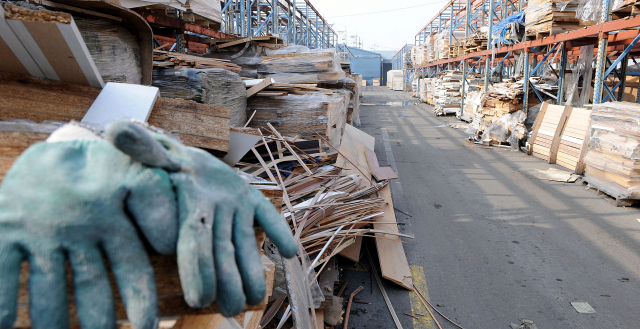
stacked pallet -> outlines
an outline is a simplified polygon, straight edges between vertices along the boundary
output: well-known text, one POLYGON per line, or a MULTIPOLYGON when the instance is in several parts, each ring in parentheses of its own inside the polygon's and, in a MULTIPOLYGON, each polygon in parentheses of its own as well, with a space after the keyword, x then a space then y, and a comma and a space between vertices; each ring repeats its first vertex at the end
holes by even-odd
POLYGON ((433 44, 425 42, 422 45, 413 47, 411 50, 411 54, 412 62, 414 67, 420 66, 426 64, 431 61, 430 56, 433 51, 433 44))
POLYGON ((484 26, 479 28, 475 31, 468 37, 464 41, 464 54, 467 54, 486 50, 488 46, 488 26, 484 26))
POLYGON ((437 55, 438 60, 450 58, 450 50, 455 47, 455 51, 457 54, 457 48, 462 40, 463 42, 465 38, 465 30, 453 30, 453 36, 451 36, 449 30, 445 30, 437 35, 436 49, 437 55))
POLYGON ((608 102, 593 105, 590 128, 591 133, 584 161, 586 168, 585 179, 592 186, 617 199, 620 205, 640 199, 640 157, 640 127, 637 120, 640 115, 640 105, 634 103, 620 102, 608 102))
POLYGON ((204 69, 211 68, 222 68, 239 74, 243 67, 230 63, 230 60, 217 59, 171 52, 159 50, 153 50, 153 67, 170 67, 175 69, 179 69, 183 67, 190 68, 204 69))
POLYGON ((640 3, 636 0, 626 0, 619 3, 617 7, 612 10, 612 19, 616 20, 617 19, 622 19, 628 17, 632 17, 640 14, 640 3))
POLYGON ((576 14, 580 0, 571 0, 567 2, 562 2, 551 0, 530 0, 525 11, 526 15, 525 20, 526 34, 537 39, 544 37, 578 29, 587 26, 595 24, 595 22, 589 21, 584 21, 577 18, 576 14))
POLYGON ((434 96, 434 113, 439 116, 442 115, 455 114, 459 112, 461 108, 461 94, 460 90, 461 84, 461 80, 463 79, 462 72, 458 71, 448 71, 443 74, 437 81, 435 85, 434 96))

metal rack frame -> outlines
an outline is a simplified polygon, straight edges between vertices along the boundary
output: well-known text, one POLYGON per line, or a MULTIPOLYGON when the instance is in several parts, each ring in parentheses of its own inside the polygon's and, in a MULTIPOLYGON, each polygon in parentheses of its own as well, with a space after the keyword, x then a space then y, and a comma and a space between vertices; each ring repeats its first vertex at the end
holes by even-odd
POLYGON ((333 48, 337 45, 338 35, 322 16, 308 0, 226 0, 222 9, 223 22, 221 30, 225 33, 242 37, 250 37, 263 36, 270 34, 279 36, 289 45, 302 45, 312 48, 333 48))
MULTIPOLYGON (((465 100, 464 91, 469 73, 484 73, 485 91, 492 83, 490 77, 504 78, 514 76, 516 63, 515 55, 524 56, 523 75, 529 82, 524 87, 523 105, 527 110, 530 90, 541 101, 545 96, 555 99, 556 104, 563 104, 565 74, 570 65, 578 58, 579 47, 587 45, 597 45, 597 51, 594 51, 595 61, 594 104, 612 100, 617 100, 623 97, 627 75, 640 75, 636 72, 627 72, 627 65, 630 60, 636 63, 636 58, 640 56, 640 16, 611 21, 612 0, 604 0, 603 11, 599 24, 539 39, 468 54, 454 58, 437 61, 415 68, 406 66, 398 68, 406 70, 405 77, 412 78, 417 74, 421 78, 434 76, 439 72, 451 69, 463 70, 463 82, 462 105, 465 100), (536 88, 530 78, 545 71, 553 73, 557 78, 554 84, 558 90, 555 95, 536 88), (613 88, 609 88, 606 81, 609 76, 618 79, 613 88)), ((460 0, 452 0, 416 35, 416 46, 425 42, 428 33, 450 30, 450 42, 454 37, 452 31, 465 21, 465 33, 467 37, 480 26, 486 24, 490 27, 507 16, 521 11, 526 3, 501 0, 478 1, 474 4, 469 0, 463 5, 460 0), (493 19, 489 19, 490 13, 493 19)), ((409 50, 405 46, 396 56, 409 50)), ((640 96, 636 101, 640 104, 640 96)), ((398 62, 394 56, 394 63, 398 62)))

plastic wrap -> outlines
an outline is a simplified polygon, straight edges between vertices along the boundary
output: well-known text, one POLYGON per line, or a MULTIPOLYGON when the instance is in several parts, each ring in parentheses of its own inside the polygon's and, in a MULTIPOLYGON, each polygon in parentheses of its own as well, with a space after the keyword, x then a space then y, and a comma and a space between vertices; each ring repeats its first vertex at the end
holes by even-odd
POLYGON ((594 49, 594 45, 589 45, 580 47, 580 55, 572 72, 566 81, 565 91, 566 90, 565 96, 566 105, 577 107, 581 107, 585 104, 588 104, 591 93, 591 83, 593 71, 592 66, 594 49), (578 87, 581 76, 583 81, 581 91, 578 87))
POLYGON ((136 84, 140 84, 142 80, 141 55, 136 37, 124 27, 106 20, 85 18, 74 15, 74 20, 97 68, 104 82, 114 82, 136 84))
POLYGON ((501 45, 510 45, 518 43, 521 41, 524 34, 524 28, 520 25, 524 25, 525 21, 525 12, 521 12, 514 15, 508 17, 504 20, 500 22, 493 26, 492 31, 492 41, 494 46, 497 47, 501 45))
POLYGON ((16 120, 0 120, 0 131, 23 132, 47 133, 51 133, 65 124, 69 122, 49 121, 46 120, 39 123, 36 123, 30 120, 18 119, 16 120))
POLYGON ((219 23, 222 22, 221 4, 220 1, 214 0, 189 0, 188 3, 192 12, 194 13, 214 21, 219 23))
POLYGON ((496 142, 501 143, 506 143, 514 132, 517 138, 512 139, 517 146, 520 138, 523 138, 526 133, 526 129, 524 129, 524 123, 526 119, 526 115, 521 110, 513 113, 503 115, 488 128, 483 133, 482 140, 491 139, 496 142))
POLYGON ((154 68, 153 73, 153 85, 159 88, 161 97, 174 98, 179 98, 198 102, 211 105, 229 107, 231 110, 231 120, 230 125, 233 127, 242 127, 246 122, 246 111, 247 101, 245 84, 238 74, 232 72, 224 69, 203 69, 183 68, 176 70, 169 68, 154 68))
POLYGON ((308 47, 300 45, 292 45, 276 50, 270 51, 268 54, 269 56, 274 55, 297 54, 300 53, 308 53, 311 51, 308 47))
POLYGON ((390 70, 387 74, 387 87, 392 90, 397 91, 401 91, 405 89, 403 87, 404 83, 404 72, 401 70, 390 70))
POLYGON ((461 104, 462 100, 460 87, 461 89, 462 72, 458 71, 448 71, 435 81, 433 101, 434 107, 434 113, 437 115, 441 115, 454 114, 459 112, 461 108, 461 104))
POLYGON ((262 62, 258 64, 257 71, 264 76, 273 78, 276 82, 297 84, 312 83, 329 83, 334 84, 344 81, 346 76, 341 67, 340 57, 335 51, 335 49, 326 49, 324 50, 301 53, 279 54, 263 57, 262 62))
MULTIPOLYGON (((600 22, 602 14, 603 6, 603 1, 589 0, 580 0, 576 14, 576 18, 577 18, 583 21, 587 21, 600 22)), ((620 6, 625 0, 613 0, 612 8, 616 8, 620 6)))
POLYGON ((260 96, 249 98, 247 106, 249 111, 257 111, 249 125, 255 128, 266 127, 269 122, 284 136, 299 136, 304 139, 317 139, 317 133, 324 134, 335 147, 339 147, 342 129, 346 122, 346 114, 351 92, 344 90, 340 90, 333 93, 326 93, 322 92, 301 94, 291 94, 284 96, 260 96))
POLYGON ((640 104, 624 102, 608 102, 593 105, 590 127, 591 135, 589 139, 587 150, 584 160, 586 167, 586 180, 593 186, 616 198, 623 199, 640 199, 640 187, 638 183, 640 175, 640 104))

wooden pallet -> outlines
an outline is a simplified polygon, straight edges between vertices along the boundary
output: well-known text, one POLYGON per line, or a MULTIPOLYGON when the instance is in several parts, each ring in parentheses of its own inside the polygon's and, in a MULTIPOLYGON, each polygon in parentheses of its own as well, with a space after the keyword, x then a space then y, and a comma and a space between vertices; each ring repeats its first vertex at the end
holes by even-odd
POLYGON ((640 14, 640 3, 633 3, 631 4, 625 5, 619 8, 612 11, 612 19, 616 20, 617 19, 622 19, 628 17, 632 17, 637 15, 640 14))

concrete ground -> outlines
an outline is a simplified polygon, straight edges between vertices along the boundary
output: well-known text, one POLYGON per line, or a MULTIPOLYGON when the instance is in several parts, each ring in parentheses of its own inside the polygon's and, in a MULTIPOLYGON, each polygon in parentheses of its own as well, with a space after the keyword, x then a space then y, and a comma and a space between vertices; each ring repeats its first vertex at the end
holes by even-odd
MULTIPOLYGON (((415 235, 415 240, 406 239, 405 250, 415 280, 438 310, 465 328, 507 328, 521 318, 533 321, 539 329, 558 328, 640 328, 640 213, 637 208, 620 208, 589 190, 579 181, 573 184, 543 181, 529 174, 536 169, 561 168, 520 152, 497 148, 489 149, 466 147, 464 130, 440 126, 460 122, 454 118, 435 117, 429 105, 420 104, 408 93, 390 91, 384 87, 366 87, 361 109, 362 130, 376 137, 376 150, 381 164, 395 167, 401 178, 392 185, 395 207, 402 212, 396 212, 401 232, 415 235), (578 313, 570 302, 587 302, 596 312, 591 314, 578 313)), ((396 328, 375 281, 370 275, 366 253, 358 265, 341 258, 343 280, 350 282, 343 296, 346 300, 351 292, 361 285, 365 288, 355 299, 373 304, 353 304, 348 328, 396 328)), ((385 279, 384 286, 404 328, 437 328, 429 317, 412 318, 402 313, 427 313, 414 295, 385 279)), ((375 244, 368 242, 371 253, 376 258, 375 244)), ((443 328, 455 328, 440 317, 443 328)))

